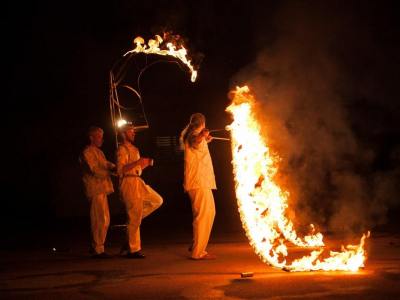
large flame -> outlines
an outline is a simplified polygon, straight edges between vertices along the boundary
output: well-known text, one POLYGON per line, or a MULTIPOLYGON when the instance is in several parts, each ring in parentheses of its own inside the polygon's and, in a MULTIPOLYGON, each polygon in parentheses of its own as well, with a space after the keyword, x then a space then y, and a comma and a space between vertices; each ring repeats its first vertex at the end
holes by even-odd
POLYGON ((155 39, 150 39, 146 45, 144 39, 139 36, 135 38, 133 42, 136 46, 133 50, 131 50, 124 54, 124 56, 134 52, 136 53, 155 54, 165 56, 171 56, 177 58, 190 69, 191 75, 191 81, 194 83, 197 77, 197 73, 187 55, 187 50, 182 46, 176 46, 176 41, 167 42, 166 49, 161 49, 162 45, 164 41, 160 35, 155 35, 155 39))
POLYGON ((256 99, 251 95, 248 86, 238 87, 233 92, 233 102, 227 109, 233 116, 234 122, 227 127, 231 131, 233 166, 236 184, 236 193, 241 220, 251 245, 263 261, 275 267, 291 271, 332 270, 355 271, 364 266, 366 255, 364 248, 365 238, 369 236, 369 232, 362 237, 359 245, 342 246, 341 252, 330 251, 327 256, 324 247, 323 237, 322 233, 314 233, 314 225, 310 225, 312 230, 310 234, 302 238, 298 236, 291 221, 286 216, 289 193, 281 189, 274 180, 277 169, 279 158, 270 151, 267 138, 263 138, 260 132, 260 127, 255 118, 252 110, 256 99), (300 247, 311 247, 316 248, 309 255, 293 260, 289 264, 286 260, 288 254, 287 242, 300 247))

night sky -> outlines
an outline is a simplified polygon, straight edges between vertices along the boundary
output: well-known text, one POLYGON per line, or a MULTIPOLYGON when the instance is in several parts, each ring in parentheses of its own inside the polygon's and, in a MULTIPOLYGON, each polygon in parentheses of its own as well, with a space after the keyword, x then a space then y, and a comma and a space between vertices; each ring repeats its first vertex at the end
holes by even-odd
MULTIPOLYGON (((164 206, 154 218, 161 222, 172 216, 183 216, 190 227, 190 204, 182 189, 182 153, 171 151, 163 154, 156 144, 157 136, 178 136, 193 111, 206 114, 209 128, 224 128, 231 120, 224 110, 229 103, 228 92, 234 85, 250 84, 260 100, 262 118, 272 122, 265 130, 271 137, 271 143, 284 159, 282 181, 291 191, 299 219, 312 218, 327 230, 359 231, 393 223, 399 207, 400 150, 399 107, 400 20, 394 1, 123 1, 100 2, 92 1, 43 1, 31 3, 12 2, 7 5, 3 39, 3 58, 6 68, 3 101, 3 123, 5 127, 2 181, 4 185, 1 218, 3 230, 20 229, 27 224, 39 227, 59 220, 87 216, 87 203, 82 190, 78 157, 86 142, 86 132, 89 126, 96 125, 105 129, 104 151, 110 160, 114 160, 115 143, 110 120, 108 101, 108 77, 111 66, 131 47, 133 38, 139 35, 147 39, 167 31, 181 35, 199 69, 199 80, 191 84, 189 72, 172 64, 158 64, 147 71, 142 78, 142 97, 150 129, 138 134, 137 143, 143 154, 155 157, 157 165, 145 175, 145 180, 164 197, 164 206), (350 202, 357 212, 349 228, 341 226, 341 217, 350 218, 346 207, 350 202)), ((210 148, 219 189, 215 194, 217 209, 216 225, 227 230, 240 227, 236 206, 229 143, 215 142, 210 148)), ((116 192, 110 197, 111 213, 117 216, 123 211, 116 192)), ((137 56, 137 65, 144 63, 143 57, 137 56)))

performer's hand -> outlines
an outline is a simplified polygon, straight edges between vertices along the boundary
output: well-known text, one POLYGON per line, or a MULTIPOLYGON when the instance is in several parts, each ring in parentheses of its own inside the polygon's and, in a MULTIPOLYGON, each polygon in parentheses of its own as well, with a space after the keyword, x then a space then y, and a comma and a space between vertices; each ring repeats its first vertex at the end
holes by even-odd
POLYGON ((151 165, 151 160, 150 158, 146 158, 142 157, 141 159, 140 157, 139 163, 142 169, 144 169, 149 166, 151 165))
POLYGON ((150 166, 151 164, 151 159, 149 158, 145 158, 146 162, 146 167, 150 166))
POLYGON ((141 168, 142 169, 146 168, 146 159, 142 157, 138 160, 138 163, 141 168))
POLYGON ((204 128, 201 133, 202 133, 203 137, 207 139, 210 133, 208 129, 206 128, 204 128))

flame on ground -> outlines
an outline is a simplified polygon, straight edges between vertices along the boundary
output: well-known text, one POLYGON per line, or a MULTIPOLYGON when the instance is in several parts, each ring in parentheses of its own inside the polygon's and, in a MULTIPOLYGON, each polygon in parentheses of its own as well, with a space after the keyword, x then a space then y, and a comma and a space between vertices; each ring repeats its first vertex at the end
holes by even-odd
POLYGON ((260 127, 252 111, 255 101, 247 86, 237 87, 233 94, 233 102, 226 110, 233 115, 234 122, 227 127, 231 133, 233 164, 236 186, 236 193, 241 220, 251 245, 263 261, 275 267, 290 271, 314 271, 318 270, 331 271, 337 270, 348 271, 356 271, 363 266, 367 256, 364 247, 365 239, 369 236, 369 232, 363 235, 359 245, 343 245, 340 252, 330 251, 328 257, 324 250, 323 234, 314 232, 314 227, 311 223, 311 233, 303 238, 298 236, 291 221, 286 216, 289 193, 281 189, 274 180, 278 165, 279 157, 273 155, 268 147, 268 139, 261 136, 260 127), (289 253, 285 242, 289 242, 293 245, 306 248, 310 247, 317 248, 308 255, 287 263, 286 258, 289 253))
POLYGON ((155 54, 165 56, 170 56, 174 57, 178 59, 190 69, 191 75, 191 81, 194 83, 197 77, 197 73, 187 55, 187 50, 182 46, 175 46, 179 41, 179 37, 171 40, 171 42, 166 42, 166 49, 159 48, 164 46, 163 42, 164 42, 163 38, 159 35, 155 35, 155 38, 148 41, 147 45, 145 44, 145 40, 139 36, 135 38, 133 42, 137 47, 131 50, 124 54, 125 56, 131 53, 136 53, 155 54))

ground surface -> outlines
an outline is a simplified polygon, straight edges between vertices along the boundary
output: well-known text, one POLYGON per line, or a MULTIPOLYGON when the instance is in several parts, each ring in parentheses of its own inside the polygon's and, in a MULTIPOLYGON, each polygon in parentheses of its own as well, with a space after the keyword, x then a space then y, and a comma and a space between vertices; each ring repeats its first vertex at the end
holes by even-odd
POLYGON ((71 236, 69 242, 51 247, 49 243, 30 252, 19 249, 5 249, 1 251, 0 299, 184 299, 208 299, 212 298, 241 299, 400 299, 400 237, 395 235, 381 234, 372 236, 368 243, 369 258, 365 269, 354 273, 336 272, 323 272, 289 273, 272 268, 262 263, 242 236, 214 236, 213 242, 208 249, 219 257, 213 261, 193 261, 188 259, 187 240, 190 236, 180 235, 175 238, 173 234, 165 235, 161 238, 144 240, 144 248, 147 258, 143 260, 131 260, 118 256, 119 244, 115 233, 111 233, 108 251, 116 256, 108 260, 95 260, 88 257, 87 244, 81 239, 71 236), (241 272, 254 272, 253 278, 241 278, 241 272))

